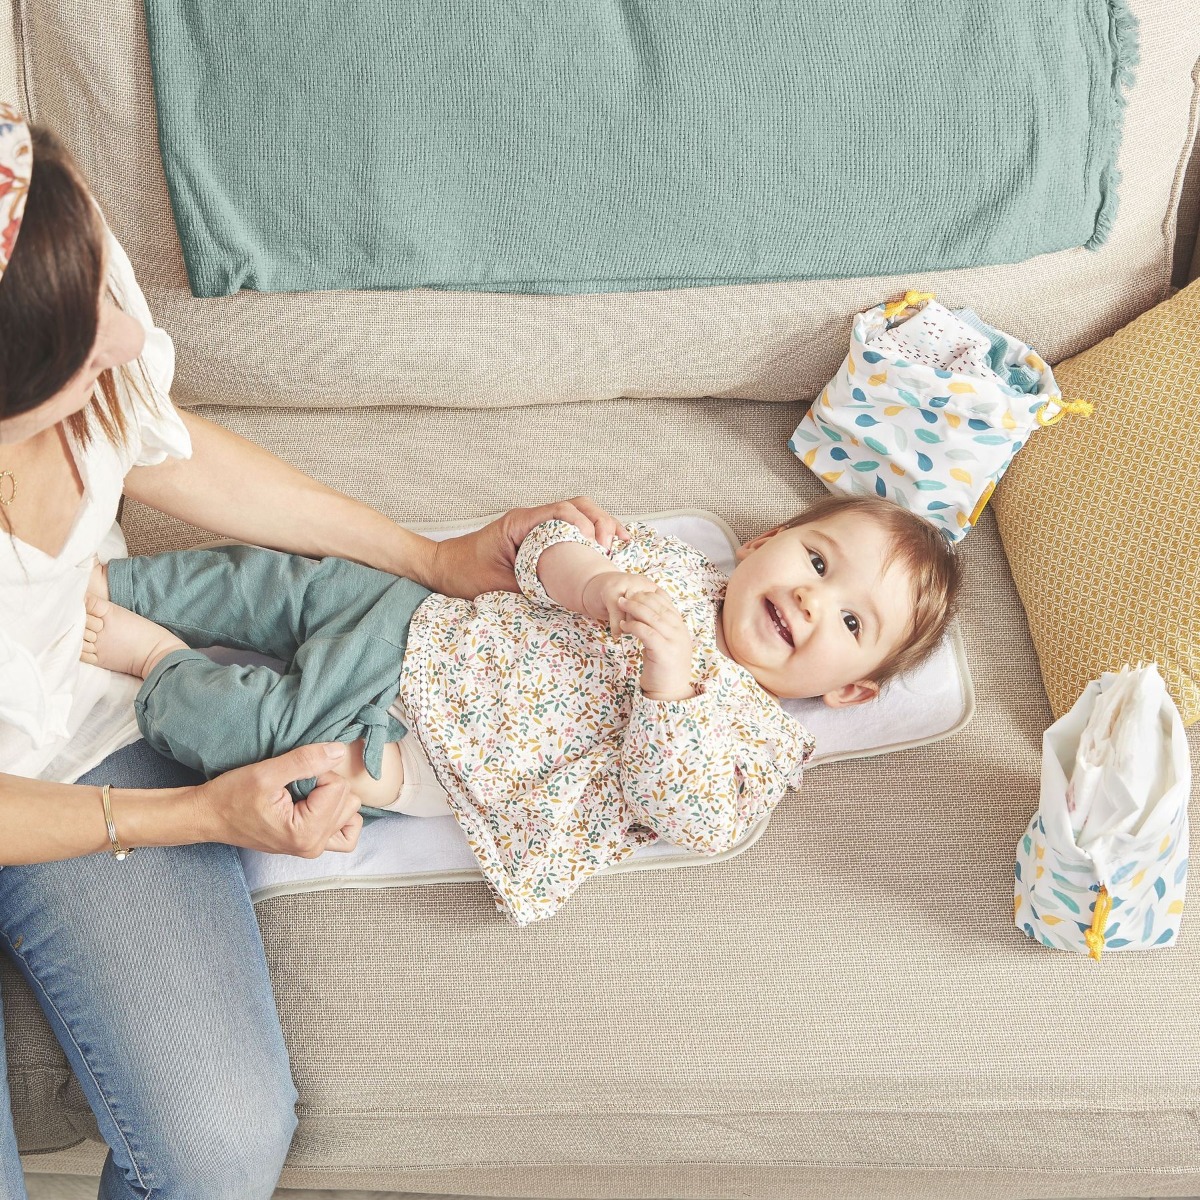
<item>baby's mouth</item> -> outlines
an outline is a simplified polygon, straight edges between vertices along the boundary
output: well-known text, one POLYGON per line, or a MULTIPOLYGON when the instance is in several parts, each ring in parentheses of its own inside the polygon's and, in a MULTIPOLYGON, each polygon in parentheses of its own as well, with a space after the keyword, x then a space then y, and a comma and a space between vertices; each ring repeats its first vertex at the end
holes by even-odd
POLYGON ((768 613, 781 636, 788 644, 794 646, 794 642, 792 637, 781 617, 778 611, 769 599, 764 598, 764 600, 768 613))

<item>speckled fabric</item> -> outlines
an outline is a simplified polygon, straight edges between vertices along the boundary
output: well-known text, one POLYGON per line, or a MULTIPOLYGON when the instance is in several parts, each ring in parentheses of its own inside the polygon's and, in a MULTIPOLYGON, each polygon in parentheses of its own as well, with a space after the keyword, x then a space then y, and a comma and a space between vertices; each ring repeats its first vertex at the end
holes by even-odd
POLYGON ((1096 408, 1090 417, 1061 422, 1018 452, 992 498, 999 530, 1025 611, 1055 717, 1068 711, 1090 681, 1125 664, 1156 661, 1186 725, 1200 720, 1200 285, 1198 281, 1096 346, 1058 365, 1056 374, 1065 398, 1089 400, 1096 408))
POLYGON ((590 876, 661 838, 703 855, 730 849, 800 782, 816 741, 741 665, 717 650, 715 627, 727 578, 695 548, 644 523, 628 523, 629 538, 604 551, 567 522, 552 519, 530 530, 517 553, 515 572, 522 594, 493 590, 471 601, 434 594, 413 615, 400 687, 402 707, 448 791, 450 804, 501 912, 521 927, 551 917, 590 876), (641 644, 631 635, 614 640, 606 624, 582 617, 552 601, 536 574, 540 553, 561 541, 579 542, 610 558, 614 568, 651 578, 677 607, 693 636, 693 697, 671 701, 650 699, 641 691, 641 644))

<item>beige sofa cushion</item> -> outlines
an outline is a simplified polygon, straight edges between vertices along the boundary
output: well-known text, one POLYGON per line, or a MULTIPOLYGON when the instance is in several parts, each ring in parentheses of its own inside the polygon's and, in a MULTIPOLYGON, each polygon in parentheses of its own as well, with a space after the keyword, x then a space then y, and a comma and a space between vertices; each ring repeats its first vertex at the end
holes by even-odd
POLYGON ((1007 557, 1025 609, 1054 716, 1069 710, 1089 681, 1128 662, 1156 661, 1187 725, 1200 718, 1200 280, 1096 346, 1054 367, 1063 396, 1095 403, 1091 417, 1065 419, 1031 437, 1000 482, 992 502, 1007 557))
MULTIPOLYGON (((1026 624, 989 509, 961 546, 967 580, 960 620, 975 692, 976 716, 961 734, 926 747, 821 766, 781 803, 756 845, 723 863, 591 880, 552 920, 515 932, 497 916, 483 882, 279 897, 257 907, 300 1098, 300 1126, 283 1184, 530 1197, 999 1197, 1200 1196, 1195 1112, 1200 1111, 1200 1029, 1189 1019, 1200 984, 1200 927, 1186 918, 1179 947, 1097 963, 1031 943, 1012 924, 1013 851, 1037 803, 1042 732, 1052 719, 1026 624)), ((719 514, 742 540, 827 493, 785 446, 803 407, 726 401, 617 401, 475 412, 408 407, 343 413, 204 410, 334 486, 347 487, 400 520, 447 519, 586 492, 621 515, 700 505, 719 514), (390 451, 365 470, 362 455, 378 445, 390 451)), ((31 998, 6 992, 6 1016, 22 1022, 8 1061, 24 1088, 21 1129, 30 1138, 87 1126, 74 1089, 55 1097, 57 1049, 47 1028, 30 1029, 31 998)), ((135 550, 179 545, 203 538, 131 502, 124 523, 135 550)), ((1194 769, 1200 769, 1200 725, 1189 730, 1194 769)))
POLYGON ((100 20, 94 0, 23 0, 16 8, 26 98, 31 116, 56 128, 78 157, 115 232, 129 253, 153 312, 177 343, 176 399, 183 403, 332 406, 415 403, 455 408, 618 397, 703 396, 789 400, 813 397, 840 363, 850 314, 917 283, 952 306, 969 305, 988 320, 1023 337, 1052 362, 1091 344, 1165 297, 1171 268, 1175 214, 1193 133, 1194 67, 1200 55, 1200 24, 1195 21, 1195 0, 1134 0, 1142 57, 1125 115, 1117 218, 1110 239, 1097 253, 1074 249, 1014 265, 906 276, 568 297, 450 293, 427 290, 268 295, 247 292, 226 299, 194 300, 187 284, 158 151, 141 0, 106 0, 100 20))

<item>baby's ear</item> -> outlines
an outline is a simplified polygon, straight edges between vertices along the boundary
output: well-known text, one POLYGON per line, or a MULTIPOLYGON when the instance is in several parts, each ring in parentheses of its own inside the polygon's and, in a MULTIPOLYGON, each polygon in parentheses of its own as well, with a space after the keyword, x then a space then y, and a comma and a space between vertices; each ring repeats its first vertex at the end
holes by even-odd
POLYGON ((860 680, 824 694, 823 698, 826 705, 833 708, 848 707, 864 703, 873 699, 877 696, 881 686, 870 680, 860 680))
POLYGON ((782 527, 777 526, 749 540, 736 548, 735 553, 736 562, 740 562, 770 538, 780 532, 782 527))

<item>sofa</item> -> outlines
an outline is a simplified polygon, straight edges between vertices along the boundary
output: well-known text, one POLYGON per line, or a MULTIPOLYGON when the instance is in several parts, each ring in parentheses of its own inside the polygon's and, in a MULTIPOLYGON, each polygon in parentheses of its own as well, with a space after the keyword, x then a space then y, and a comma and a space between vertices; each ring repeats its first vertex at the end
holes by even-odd
MULTIPOLYGON (((283 1186, 505 1197, 1076 1197, 1200 1195, 1200 937, 1192 915, 1170 951, 1090 959, 1044 949, 1013 927, 1013 850, 1038 802, 1043 730, 1054 720, 994 515, 987 509, 961 547, 967 582, 958 620, 975 692, 974 720, 954 736, 916 748, 824 765, 780 805, 755 845, 722 863, 595 877, 552 919, 519 931, 497 915, 484 882, 280 895, 256 907, 299 1094, 298 1123, 283 1186)), ((1043 255, 1026 263, 900 276, 577 296, 475 294, 432 290, 191 297, 160 161, 141 3, 130 0, 15 0, 0 28, 0 96, 56 130, 76 156, 178 355, 174 398, 404 522, 450 520, 586 493, 623 518, 684 507, 714 511, 744 540, 824 494, 785 442, 843 355, 850 314, 914 285, 1019 333, 1053 364, 1098 342, 1199 274, 1200 162, 1192 156, 1200 107, 1200 28, 1194 0, 1134 0, 1142 54, 1124 118, 1119 212, 1106 244, 1043 255)), ((9 1082, 27 1172, 97 1175, 104 1151, 86 1103, 32 995, 6 962, 2 974, 9 1082)), ((134 553, 195 544, 212 536, 128 503, 122 521, 134 553)), ((1200 769, 1200 726, 1188 731, 1193 770, 1200 769)))

